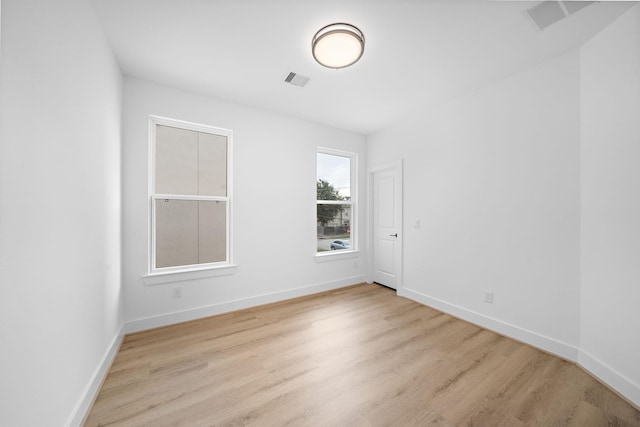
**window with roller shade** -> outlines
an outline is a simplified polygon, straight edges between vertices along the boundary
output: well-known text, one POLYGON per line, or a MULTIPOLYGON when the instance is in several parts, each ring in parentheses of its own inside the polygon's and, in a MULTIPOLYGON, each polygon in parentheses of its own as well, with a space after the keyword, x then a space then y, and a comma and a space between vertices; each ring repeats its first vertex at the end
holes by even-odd
POLYGON ((150 122, 151 158, 150 203, 151 229, 150 272, 179 271, 229 265, 231 261, 230 205, 231 199, 229 166, 230 162, 231 131, 203 125, 156 117, 151 117, 150 122))

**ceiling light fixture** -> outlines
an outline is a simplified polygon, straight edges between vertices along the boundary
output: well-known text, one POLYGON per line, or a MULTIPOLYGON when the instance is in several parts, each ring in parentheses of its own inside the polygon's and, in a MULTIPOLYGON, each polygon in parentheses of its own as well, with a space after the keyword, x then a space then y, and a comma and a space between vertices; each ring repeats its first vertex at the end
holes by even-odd
POLYGON ((334 23, 321 28, 315 35, 312 40, 312 53, 315 60, 320 64, 326 67, 337 69, 348 67, 358 61, 362 56, 364 52, 365 39, 363 33, 356 27, 350 24, 344 23, 334 23))

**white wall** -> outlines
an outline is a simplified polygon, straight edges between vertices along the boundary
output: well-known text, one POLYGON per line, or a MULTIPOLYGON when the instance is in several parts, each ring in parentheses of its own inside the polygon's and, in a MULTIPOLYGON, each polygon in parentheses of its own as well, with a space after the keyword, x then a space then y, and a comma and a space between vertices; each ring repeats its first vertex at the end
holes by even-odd
POLYGON ((567 357, 576 359, 579 334, 579 107, 578 53, 572 52, 432 110, 417 113, 400 124, 368 138, 369 165, 373 166, 394 159, 404 158, 404 215, 405 233, 404 287, 400 292, 412 298, 567 357), (483 302, 484 290, 494 291, 494 304, 483 302), (415 220, 421 220, 421 229, 414 228, 415 220))
POLYGON ((0 426, 56 426, 78 424, 90 400, 91 388, 108 353, 118 339, 122 321, 122 298, 120 290, 120 161, 121 75, 89 2, 85 0, 62 0, 54 2, 31 0, 3 0, 2 5, 2 60, 0 79, 0 276, 2 292, 0 303, 0 426))
MULTIPOLYGON (((123 196, 123 272, 128 330, 137 330, 199 317, 364 281, 365 264, 362 256, 322 263, 316 262, 315 208, 316 150, 319 145, 355 152, 360 155, 360 181, 364 183, 366 154, 364 137, 299 120, 166 87, 134 78, 125 78, 124 98, 123 196), (148 118, 150 114, 230 129, 234 132, 234 170, 233 231, 234 255, 237 268, 233 275, 147 286, 142 279, 148 269, 148 118), (172 299, 172 288, 181 286, 183 297, 172 299)), ((363 207, 366 190, 363 186, 361 193, 363 207)), ((364 221, 364 211, 360 210, 359 220, 364 221)))
POLYGON ((368 138, 368 157, 371 167, 397 157, 405 160, 405 234, 404 295, 578 362, 633 403, 640 406, 640 308, 640 194, 638 190, 640 145, 640 9, 637 5, 579 49, 430 111, 422 111, 400 124, 368 138), (495 304, 482 303, 484 289, 495 291, 495 304), (421 220, 421 229, 412 227, 416 220, 421 220))
POLYGON ((636 6, 581 48, 581 67, 582 193, 582 253, 581 348, 580 363, 609 383, 640 406, 640 127, 640 7, 636 6))

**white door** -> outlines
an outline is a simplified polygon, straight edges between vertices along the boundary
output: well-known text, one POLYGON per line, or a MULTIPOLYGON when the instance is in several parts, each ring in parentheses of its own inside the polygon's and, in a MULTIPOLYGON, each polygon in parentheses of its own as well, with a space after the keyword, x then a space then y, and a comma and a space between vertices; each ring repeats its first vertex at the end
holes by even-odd
POLYGON ((395 166, 372 172, 372 184, 373 248, 373 281, 397 290, 400 285, 400 279, 402 260, 402 177, 401 163, 395 166))

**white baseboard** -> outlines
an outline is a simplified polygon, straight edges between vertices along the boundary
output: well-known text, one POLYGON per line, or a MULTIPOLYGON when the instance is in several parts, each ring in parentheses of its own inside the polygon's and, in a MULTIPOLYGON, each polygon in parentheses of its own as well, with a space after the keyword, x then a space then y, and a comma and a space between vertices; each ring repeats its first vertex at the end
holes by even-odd
POLYGON ((255 296, 219 303, 202 307, 145 318, 128 321, 125 325, 125 333, 129 333, 141 331, 221 314, 257 306, 294 298, 331 290, 364 282, 366 276, 360 275, 346 278, 334 281, 311 285, 255 296))
POLYGON ((124 335, 124 325, 122 325, 112 341, 101 361, 84 390, 78 402, 72 412, 66 424, 67 427, 81 427, 89 413, 95 399, 117 354, 122 342, 124 335))
POLYGON ((578 362, 578 347, 558 341, 554 339, 487 316, 443 301, 409 289, 404 288, 397 294, 423 304, 432 307, 441 311, 511 338, 525 343, 573 362, 578 362))
POLYGON ((573 362, 613 390, 635 407, 640 409, 640 385, 634 383, 615 370, 578 347, 570 345, 487 316, 443 301, 403 287, 397 294, 488 329, 548 352, 573 362))
POLYGON ((579 353, 577 364, 596 378, 618 393, 623 398, 640 410, 640 385, 634 383, 626 378, 615 370, 588 353, 581 349, 579 353))

